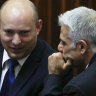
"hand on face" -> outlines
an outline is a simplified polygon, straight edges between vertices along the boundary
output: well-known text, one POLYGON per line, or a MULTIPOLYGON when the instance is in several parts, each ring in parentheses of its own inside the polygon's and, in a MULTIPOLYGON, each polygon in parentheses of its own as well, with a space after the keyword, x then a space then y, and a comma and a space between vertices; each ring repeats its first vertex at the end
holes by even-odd
POLYGON ((62 53, 58 52, 59 53, 54 53, 48 57, 48 66, 49 74, 55 74, 59 75, 66 74, 71 66, 72 65, 72 61, 69 59, 67 59, 65 63, 62 53))

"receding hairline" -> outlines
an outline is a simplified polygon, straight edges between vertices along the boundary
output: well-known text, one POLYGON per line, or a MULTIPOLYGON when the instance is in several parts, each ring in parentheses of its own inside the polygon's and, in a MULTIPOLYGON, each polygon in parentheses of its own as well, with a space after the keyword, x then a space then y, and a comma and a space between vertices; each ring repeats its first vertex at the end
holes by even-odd
MULTIPOLYGON (((15 8, 14 7, 18 9, 18 6, 21 7, 27 8, 26 7, 28 8, 28 6, 30 10, 31 9, 32 10, 32 14, 34 14, 34 18, 36 19, 36 22, 38 22, 38 14, 37 9, 33 2, 32 2, 29 0, 7 0, 1 7, 0 14, 0 18, 1 20, 3 16, 2 16, 5 11, 5 15, 6 14, 8 13, 6 13, 8 10, 10 13, 11 7, 15 8), (8 9, 9 6, 9 10, 8 9)), ((21 9, 17 11, 23 10, 21 9)), ((29 14, 31 14, 30 12, 29 14)), ((26 10, 25 9, 25 11, 26 11, 26 10)), ((27 13, 26 12, 26 14, 27 14, 27 13)))

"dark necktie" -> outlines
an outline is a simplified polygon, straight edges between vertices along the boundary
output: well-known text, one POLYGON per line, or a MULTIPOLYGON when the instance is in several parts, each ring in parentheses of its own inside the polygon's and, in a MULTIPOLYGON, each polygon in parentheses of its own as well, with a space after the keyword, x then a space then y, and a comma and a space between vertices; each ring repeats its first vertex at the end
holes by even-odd
POLYGON ((1 96, 7 96, 8 92, 10 88, 14 82, 15 78, 14 68, 15 70, 15 68, 18 64, 19 63, 15 60, 10 59, 8 60, 9 68, 5 75, 3 83, 1 90, 1 96))

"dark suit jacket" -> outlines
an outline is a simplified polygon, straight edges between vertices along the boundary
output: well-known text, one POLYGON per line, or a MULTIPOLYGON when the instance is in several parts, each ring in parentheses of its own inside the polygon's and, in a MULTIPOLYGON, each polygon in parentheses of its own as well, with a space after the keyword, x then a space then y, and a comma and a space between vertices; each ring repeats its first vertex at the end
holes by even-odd
POLYGON ((81 73, 76 77, 71 80, 68 84, 62 87, 62 83, 63 85, 62 78, 59 76, 53 75, 53 76, 49 76, 49 77, 46 83, 45 87, 42 92, 41 95, 42 96, 96 96, 96 56, 95 54, 90 62, 89 66, 90 64, 90 66, 81 73), (60 87, 61 87, 63 88, 61 90, 60 87), (51 77, 51 79, 49 78, 51 77))
MULTIPOLYGON (((45 41, 37 40, 37 44, 36 47, 31 54, 22 67, 18 75, 15 80, 14 84, 13 85, 10 89, 8 95, 9 96, 38 96, 38 95, 43 88, 43 84, 44 80, 48 73, 48 56, 52 54, 52 53, 56 51, 52 49, 45 41)), ((0 79, 1 77, 1 73, 2 69, 1 66, 2 62, 3 50, 4 50, 1 44, 0 47, 0 79)))

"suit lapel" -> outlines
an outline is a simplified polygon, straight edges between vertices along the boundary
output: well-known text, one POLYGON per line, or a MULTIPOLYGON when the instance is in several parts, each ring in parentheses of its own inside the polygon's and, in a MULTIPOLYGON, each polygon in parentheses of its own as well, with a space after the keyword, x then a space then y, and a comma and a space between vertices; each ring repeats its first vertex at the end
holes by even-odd
POLYGON ((3 53, 4 49, 0 41, 0 80, 1 78, 2 67, 2 63, 3 53))
POLYGON ((39 45, 38 43, 37 46, 35 49, 26 61, 22 67, 15 81, 13 86, 12 87, 9 92, 9 95, 7 96, 10 96, 10 94, 13 96, 17 96, 16 93, 17 95, 20 91, 21 89, 22 91, 22 88, 26 83, 29 79, 30 81, 30 77, 34 76, 31 74, 35 74, 33 73, 37 71, 36 70, 40 64, 37 62, 40 60, 41 56, 40 55, 42 51, 40 46, 39 45))
POLYGON ((90 62, 89 61, 89 65, 88 68, 92 63, 96 62, 96 54, 94 54, 90 62))

